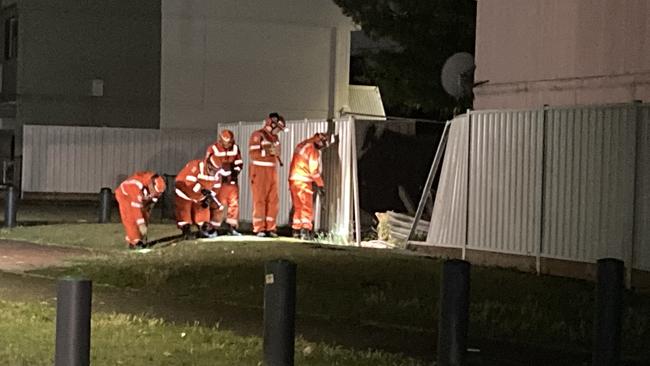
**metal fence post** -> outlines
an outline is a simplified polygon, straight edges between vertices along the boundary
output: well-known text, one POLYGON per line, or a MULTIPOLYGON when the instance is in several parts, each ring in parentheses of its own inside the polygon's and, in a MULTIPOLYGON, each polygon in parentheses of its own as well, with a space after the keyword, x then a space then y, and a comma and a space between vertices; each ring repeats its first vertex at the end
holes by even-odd
POLYGON ((58 282, 57 301, 55 366, 88 366, 90 358, 90 329, 92 284, 90 280, 84 279, 64 278, 58 282))
POLYGON ((620 260, 611 258, 605 258, 598 260, 596 296, 596 316, 594 324, 593 366, 611 366, 618 365, 620 360, 621 352, 622 314, 623 310, 624 272, 624 262, 620 260))
POLYGON ((17 206, 18 198, 17 191, 13 185, 8 185, 5 196, 5 206, 4 227, 11 228, 16 226, 16 220, 17 206))
POLYGON ((465 356, 467 348, 467 341, 469 314, 470 262, 454 259, 445 261, 443 267, 440 302, 439 317, 438 342, 437 366, 460 366, 465 365, 465 356))
POLYGON ((265 366, 294 366, 295 311, 296 297, 296 264, 286 260, 278 260, 265 263, 264 315, 264 334, 263 338, 264 362, 265 366))
POLYGON ((106 223, 110 222, 111 215, 112 197, 112 193, 110 188, 104 187, 100 189, 100 198, 99 219, 99 223, 106 223))

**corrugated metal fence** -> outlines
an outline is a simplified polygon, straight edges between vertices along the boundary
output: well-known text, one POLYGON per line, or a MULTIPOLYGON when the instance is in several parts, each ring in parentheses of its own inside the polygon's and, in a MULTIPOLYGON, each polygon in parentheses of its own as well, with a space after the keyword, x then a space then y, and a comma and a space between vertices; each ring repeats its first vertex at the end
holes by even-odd
POLYGON ((650 177, 650 106, 638 104, 596 107, 574 107, 516 111, 474 111, 455 119, 452 124, 427 243, 431 245, 458 247, 495 252, 590 262, 602 257, 614 257, 633 262, 636 268, 650 270, 650 177))
POLYGON ((23 157, 22 190, 26 192, 89 193, 98 193, 101 187, 114 187, 129 174, 139 170, 153 170, 161 173, 175 175, 187 161, 203 156, 206 146, 214 139, 215 131, 162 130, 88 127, 25 125, 23 129, 23 157))
MULTIPOLYGON (((351 181, 350 174, 350 164, 341 164, 341 162, 351 162, 350 140, 352 118, 344 118, 329 123, 325 120, 309 120, 287 121, 288 131, 279 135, 281 144, 281 159, 285 166, 279 169, 279 179, 280 209, 277 222, 284 224, 289 223, 289 214, 291 207, 291 200, 288 185, 288 171, 294 148, 298 143, 318 132, 331 132, 339 134, 340 142, 326 151, 323 155, 324 178, 326 182, 328 199, 325 212, 333 212, 328 217, 324 217, 321 223, 323 227, 331 228, 335 227, 342 233, 349 233, 351 199, 350 190, 351 181)), ((235 122, 218 124, 221 129, 229 129, 233 131, 241 147, 244 162, 248 162, 248 138, 252 132, 262 127, 260 122, 235 122)), ((249 186, 248 166, 245 166, 240 182, 240 197, 241 219, 245 221, 252 221, 252 193, 249 186)))
MULTIPOLYGON (((206 147, 216 139, 217 131, 135 129, 26 125, 23 132, 23 162, 22 186, 24 192, 97 193, 101 187, 114 187, 129 174, 139 170, 153 170, 163 174, 176 175, 188 160, 204 157, 206 147)), ((352 155, 353 117, 349 117, 329 122, 322 120, 310 120, 288 121, 289 131, 280 134, 281 146, 281 158, 285 165, 280 170, 280 209, 278 222, 282 224, 288 223, 291 202, 288 186, 288 170, 295 145, 317 132, 338 133, 340 142, 323 153, 323 174, 327 184, 327 190, 324 214, 321 226, 334 229, 341 235, 347 235, 351 232, 352 182, 351 167, 352 155)), ((228 128, 233 131, 242 150, 244 161, 248 161, 248 139, 252 132, 262 127, 261 121, 251 122, 219 123, 218 129, 228 128)), ((240 200, 242 221, 251 221, 252 200, 246 165, 240 183, 240 200)))

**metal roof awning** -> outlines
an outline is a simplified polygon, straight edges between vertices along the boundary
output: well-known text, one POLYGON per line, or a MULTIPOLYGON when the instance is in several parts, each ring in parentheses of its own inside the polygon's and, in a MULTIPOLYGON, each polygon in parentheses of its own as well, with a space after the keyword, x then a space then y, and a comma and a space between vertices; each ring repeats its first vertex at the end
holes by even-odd
POLYGON ((365 119, 370 119, 385 120, 386 116, 380 92, 378 86, 353 85, 349 85, 349 98, 348 107, 344 111, 345 114, 356 116, 365 119))

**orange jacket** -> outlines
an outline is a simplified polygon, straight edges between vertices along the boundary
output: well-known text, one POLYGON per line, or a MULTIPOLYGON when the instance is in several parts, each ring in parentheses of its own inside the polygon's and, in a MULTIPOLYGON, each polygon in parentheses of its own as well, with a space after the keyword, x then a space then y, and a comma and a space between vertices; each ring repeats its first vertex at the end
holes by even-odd
POLYGON ((277 162, 277 157, 269 154, 267 148, 275 147, 277 154, 280 155, 280 143, 278 137, 269 133, 264 128, 253 132, 249 140, 249 152, 250 164, 257 166, 275 167, 277 162))
POLYGON ((183 199, 195 202, 201 202, 205 197, 203 193, 200 192, 203 190, 209 190, 216 196, 216 190, 221 186, 219 178, 219 175, 209 176, 206 171, 205 162, 197 159, 187 163, 184 168, 180 171, 176 177, 176 195, 183 199))
POLYGON ((289 174, 289 180, 292 181, 314 182, 317 186, 322 187, 325 185, 321 175, 320 152, 314 145, 314 138, 312 137, 297 145, 292 158, 289 174))
MULTIPOLYGON (((162 194, 155 191, 149 193, 149 186, 153 184, 152 178, 156 173, 149 171, 141 171, 135 173, 120 184, 115 191, 121 202, 129 202, 130 206, 132 207, 141 209, 158 200, 162 194)), ((137 224, 144 223, 141 210, 139 210, 140 216, 135 217, 137 224)))
POLYGON ((236 179, 232 179, 233 173, 236 177, 241 171, 243 166, 243 162, 240 150, 238 144, 233 144, 229 150, 223 147, 220 142, 217 142, 206 149, 206 158, 210 160, 213 165, 223 170, 221 179, 223 183, 229 183, 232 181, 236 181, 236 179))

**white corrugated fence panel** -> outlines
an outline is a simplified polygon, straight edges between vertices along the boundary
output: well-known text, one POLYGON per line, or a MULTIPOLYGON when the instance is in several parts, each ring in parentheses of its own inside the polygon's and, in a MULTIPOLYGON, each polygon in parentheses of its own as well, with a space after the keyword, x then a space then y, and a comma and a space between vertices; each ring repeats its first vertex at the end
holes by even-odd
POLYGON ((631 259, 635 268, 650 270, 650 197, 650 106, 637 104, 589 107, 546 108, 543 113, 539 110, 515 111, 472 111, 470 129, 464 131, 456 118, 452 127, 443 166, 427 243, 434 245, 463 245, 464 216, 469 215, 468 247, 473 249, 535 256, 540 249, 542 257, 591 262, 604 257, 619 258, 629 263, 631 259), (465 206, 467 159, 465 153, 468 131, 471 136, 469 206, 465 206))
POLYGON ((635 210, 635 244, 634 259, 635 267, 644 270, 650 271, 650 106, 644 106, 639 108, 640 115, 637 132, 637 163, 636 180, 637 184, 635 198, 636 209, 635 210))
POLYGON ((455 118, 451 123, 448 140, 443 159, 439 184, 436 194, 430 227, 426 242, 430 245, 461 247, 466 244, 467 185, 468 119, 468 115, 464 115, 455 118))
MULTIPOLYGON (((288 185, 288 177, 289 167, 295 146, 300 142, 312 136, 317 132, 327 132, 327 121, 323 120, 297 120, 295 121, 287 121, 288 131, 279 134, 281 146, 281 159, 284 164, 284 167, 278 167, 278 174, 279 200, 280 204, 277 222, 281 225, 289 223, 289 214, 292 205, 290 193, 288 185)), ((241 148, 242 152, 242 156, 245 164, 244 169, 240 177, 240 219, 243 221, 252 221, 252 193, 250 188, 249 171, 248 141, 252 133, 264 126, 260 120, 255 122, 247 122, 219 123, 220 130, 225 129, 229 129, 233 131, 237 142, 241 148)))
POLYGON ((549 110, 545 127, 546 139, 545 158, 543 256, 548 257, 591 262, 603 257, 612 257, 627 260, 632 243, 634 175, 635 121, 633 109, 629 106, 600 108, 570 108, 549 110))
POLYGON ((123 179, 137 170, 154 170, 162 174, 175 175, 189 160, 202 157, 206 146, 216 138, 213 132, 192 130, 188 131, 62 126, 49 126, 28 125, 24 127, 23 156, 23 173, 22 189, 26 192, 75 193, 97 193, 103 187, 115 187, 123 179))
POLYGON ((468 248, 526 255, 536 255, 539 243, 541 204, 542 112, 535 110, 530 111, 505 111, 482 113, 470 112, 471 123, 470 128, 471 141, 470 168, 468 248))
POLYGON ((329 215, 328 224, 330 229, 335 231, 340 235, 350 238, 353 230, 352 222, 353 218, 352 213, 353 193, 352 186, 359 183, 353 180, 352 170, 353 154, 352 148, 355 137, 353 123, 357 123, 353 117, 344 118, 335 121, 335 131, 339 136, 338 146, 334 145, 328 153, 328 167, 326 170, 326 177, 331 180, 336 176, 338 184, 334 185, 329 189, 327 194, 331 197, 329 203, 329 215))

